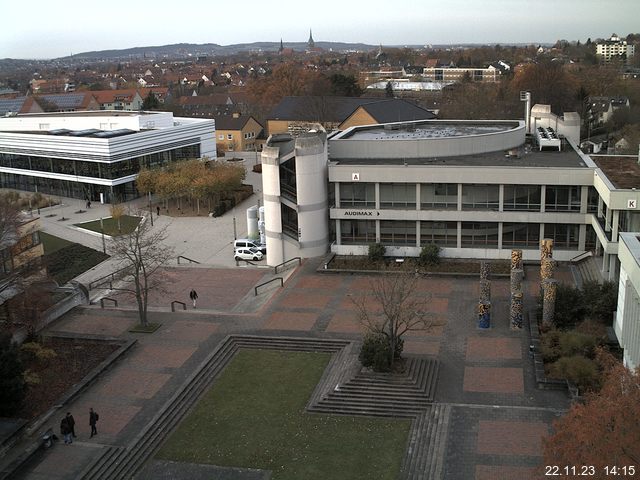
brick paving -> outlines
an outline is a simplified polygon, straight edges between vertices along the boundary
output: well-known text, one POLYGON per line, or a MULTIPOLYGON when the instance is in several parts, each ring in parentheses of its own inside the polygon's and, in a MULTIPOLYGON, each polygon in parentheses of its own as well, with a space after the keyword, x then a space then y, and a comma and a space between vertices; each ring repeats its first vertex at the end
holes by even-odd
MULTIPOLYGON (((68 407, 76 416, 79 436, 90 445, 124 445, 140 431, 201 361, 229 333, 275 334, 359 339, 362 331, 352 299, 371 291, 371 278, 365 275, 321 274, 314 272, 319 260, 305 262, 288 280, 283 288, 272 291, 270 300, 262 304, 258 313, 233 314, 239 302, 251 302, 253 286, 262 280, 266 271, 251 268, 233 269, 182 268, 172 269, 171 292, 153 297, 160 309, 150 311, 150 320, 161 323, 161 329, 150 335, 128 333, 128 328, 135 323, 135 311, 102 310, 91 307, 73 311, 52 326, 52 330, 70 333, 88 333, 138 339, 139 344, 68 407), (195 284, 199 294, 198 308, 170 313, 166 307, 167 299, 188 299, 188 292, 195 284), (99 435, 89 441, 85 415, 91 405, 100 412, 99 435)), ((419 280, 427 302, 427 313, 438 325, 428 332, 409 332, 404 339, 406 354, 437 356, 441 363, 436 401, 453 405, 445 444, 444 480, 532 478, 532 469, 539 463, 541 439, 548 433, 550 424, 569 405, 565 393, 536 390, 526 330, 514 332, 508 328, 508 278, 492 280, 492 327, 487 331, 477 330, 475 310, 478 296, 478 279, 462 277, 426 277, 419 280)), ((537 292, 535 269, 527 268, 525 308, 530 307, 537 292)), ((36 463, 25 478, 37 479, 43 464, 36 463)), ((78 452, 79 459, 64 471, 77 471, 86 459, 78 452)), ((57 456, 82 445, 54 447, 57 456)), ((366 299, 374 311, 376 306, 369 295, 366 299)), ((58 478, 76 478, 70 473, 58 478)))
POLYGON ((523 372, 521 368, 482 367, 465 367, 464 373, 463 390, 467 392, 511 393, 518 394, 524 394, 523 372))
POLYGON ((482 420, 478 424, 477 453, 481 454, 512 455, 540 456, 542 452, 541 445, 542 439, 548 435, 548 425, 540 422, 494 421, 482 420))

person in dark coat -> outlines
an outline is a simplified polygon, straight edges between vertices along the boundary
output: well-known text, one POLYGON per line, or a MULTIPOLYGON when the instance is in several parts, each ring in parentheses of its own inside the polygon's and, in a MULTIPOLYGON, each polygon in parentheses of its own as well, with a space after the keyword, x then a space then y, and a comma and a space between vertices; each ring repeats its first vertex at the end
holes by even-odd
POLYGON ((160 216, 160 206, 155 207, 157 208, 157 216, 160 216))
POLYGON ((62 419, 60 426, 60 432, 64 439, 64 443, 66 444, 70 444, 72 443, 71 430, 68 423, 67 419, 66 417, 62 419))
POLYGON ((91 433, 90 437, 92 437, 97 434, 96 424, 99 418, 99 414, 92 409, 94 408, 90 408, 89 421, 91 429, 91 433))
POLYGON ((196 308, 196 304, 198 296, 197 292, 194 290, 196 289, 192 289, 189 296, 192 301, 193 305, 193 308, 196 308))
POLYGON ((75 427, 75 420, 73 416, 72 416, 70 412, 67 412, 66 417, 65 417, 67 421, 71 434, 73 438, 76 438, 75 427))

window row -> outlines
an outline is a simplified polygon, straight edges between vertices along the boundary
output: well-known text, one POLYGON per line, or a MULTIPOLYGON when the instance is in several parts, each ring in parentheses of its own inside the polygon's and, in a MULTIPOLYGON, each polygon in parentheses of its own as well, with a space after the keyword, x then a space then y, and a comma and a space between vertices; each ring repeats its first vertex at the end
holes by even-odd
MULTIPOLYGON (((460 232, 457 221, 444 222, 420 221, 418 228, 415 221, 380 221, 380 236, 378 241, 376 234, 376 220, 340 220, 340 243, 346 245, 361 245, 379 242, 385 245, 402 246, 416 246, 418 237, 421 245, 433 243, 441 247, 457 248, 459 234, 462 248, 498 248, 499 226, 498 222, 460 222, 460 232)), ((502 248, 537 249, 540 243, 541 235, 540 223, 502 223, 502 248)), ((578 249, 580 224, 544 224, 544 237, 553 239, 556 248, 578 249)), ((592 243, 588 238, 587 244, 592 243)))
MULTIPOLYGON (((502 207, 504 211, 542 211, 542 188, 538 185, 504 185, 502 207)), ((500 210, 500 185, 478 184, 462 184, 461 203, 462 210, 500 210)), ((384 209, 417 209, 417 191, 415 183, 379 183, 379 208, 384 209)), ((442 184, 420 184, 420 209, 458 210, 458 184, 452 183, 442 184)), ((545 211, 562 211, 579 212, 581 205, 581 186, 546 186, 544 207, 545 211)), ((340 208, 360 207, 365 208, 376 208, 375 183, 340 183, 340 208)), ((587 202, 589 212, 597 212, 598 195, 594 187, 589 187, 587 202)))
POLYGON ((137 174, 141 167, 152 168, 162 166, 174 161, 196 158, 200 158, 200 145, 194 145, 120 161, 108 163, 93 162, 46 157, 28 156, 9 154, 0 154, 0 166, 5 167, 41 172, 62 174, 94 178, 115 179, 137 174))

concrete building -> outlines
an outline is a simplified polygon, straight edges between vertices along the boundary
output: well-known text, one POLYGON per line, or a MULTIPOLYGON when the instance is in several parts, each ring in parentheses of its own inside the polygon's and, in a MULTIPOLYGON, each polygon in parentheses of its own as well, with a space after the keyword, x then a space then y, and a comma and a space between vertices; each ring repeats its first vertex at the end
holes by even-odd
POLYGON ((618 341, 624 352, 623 357, 624 365, 633 370, 640 365, 640 240, 637 233, 621 233, 619 246, 618 257, 620 261, 620 271, 618 285, 618 304, 614 319, 613 325, 618 341))
POLYGON ((176 118, 169 112, 92 111, 87 112, 27 114, 0 119, 0 187, 107 202, 127 200, 137 197, 135 181, 140 168, 160 166, 177 160, 216 156, 215 135, 215 124, 213 120, 176 118))
POLYGON ((466 77, 473 81, 494 83, 499 81, 502 71, 490 64, 487 68, 459 67, 425 67, 423 71, 423 79, 428 81, 443 82, 445 83, 460 82, 466 77))
POLYGON ((295 138, 288 134, 273 135, 269 137, 262 153, 263 197, 264 201, 265 231, 267 250, 267 263, 271 266, 277 265, 293 257, 299 256, 304 258, 320 256, 326 253, 329 242, 327 174, 327 137, 321 126, 317 125, 318 132, 303 134, 295 138))
POLYGON ((616 58, 623 58, 625 62, 635 54, 635 45, 627 43, 627 41, 622 39, 614 33, 609 39, 596 44, 596 55, 600 58, 603 63, 607 63, 616 58))

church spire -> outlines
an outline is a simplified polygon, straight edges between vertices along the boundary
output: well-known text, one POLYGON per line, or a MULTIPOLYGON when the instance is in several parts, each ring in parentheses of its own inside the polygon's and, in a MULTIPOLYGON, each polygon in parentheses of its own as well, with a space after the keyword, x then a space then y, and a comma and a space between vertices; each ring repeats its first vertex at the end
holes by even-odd
POLYGON ((312 36, 312 31, 310 28, 310 33, 308 43, 308 47, 309 49, 313 49, 315 47, 315 43, 312 36))
POLYGON ((282 38, 281 37, 280 46, 278 52, 281 53, 283 53, 284 49, 282 38))

